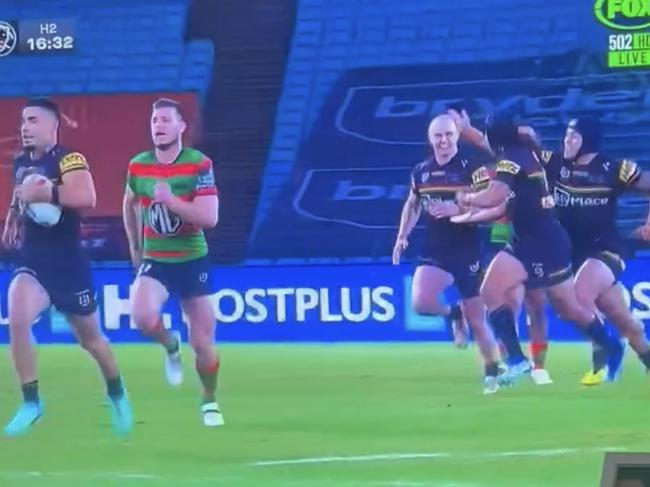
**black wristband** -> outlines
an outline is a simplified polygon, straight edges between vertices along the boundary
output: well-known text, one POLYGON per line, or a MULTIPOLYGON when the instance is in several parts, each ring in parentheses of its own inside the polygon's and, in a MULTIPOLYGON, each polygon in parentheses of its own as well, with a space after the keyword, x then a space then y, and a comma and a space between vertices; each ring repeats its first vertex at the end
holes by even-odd
POLYGON ((59 190, 58 185, 54 184, 52 188, 52 198, 51 200, 52 204, 57 205, 59 205, 59 190))

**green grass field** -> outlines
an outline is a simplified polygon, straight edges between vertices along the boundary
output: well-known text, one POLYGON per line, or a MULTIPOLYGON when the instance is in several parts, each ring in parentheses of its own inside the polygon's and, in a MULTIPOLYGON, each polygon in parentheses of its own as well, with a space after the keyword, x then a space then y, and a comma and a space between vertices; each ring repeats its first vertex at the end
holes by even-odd
MULTIPOLYGON (((495 395, 483 397, 478 377, 480 370, 474 350, 458 351, 447 345, 224 346, 220 401, 228 424, 221 429, 209 430, 201 425, 198 410, 198 386, 186 353, 186 384, 173 390, 163 382, 160 351, 153 346, 117 346, 116 351, 133 400, 137 424, 130 440, 115 439, 110 428, 101 385, 93 365, 76 347, 44 347, 40 351, 41 387, 47 413, 26 437, 15 439, 0 438, 0 487, 108 487, 253 486, 276 487, 423 487, 598 486, 604 449, 611 447, 635 451, 650 449, 648 422, 650 387, 633 354, 628 354, 625 371, 620 382, 586 390, 578 384, 589 354, 585 345, 553 345, 550 350, 549 367, 556 384, 537 388, 527 379, 495 395), (257 466, 257 462, 321 458, 313 463, 257 466), (347 457, 324 462, 323 457, 347 457)), ((0 420, 9 419, 18 399, 8 359, 0 361, 0 420)))

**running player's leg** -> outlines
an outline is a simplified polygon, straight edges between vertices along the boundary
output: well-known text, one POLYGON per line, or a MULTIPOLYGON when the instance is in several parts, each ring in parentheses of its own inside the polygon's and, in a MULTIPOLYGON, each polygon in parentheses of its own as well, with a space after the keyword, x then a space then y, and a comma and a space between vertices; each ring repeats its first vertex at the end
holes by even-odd
POLYGON ((36 354, 34 348, 31 327, 41 313, 50 306, 49 295, 30 270, 20 269, 15 275, 9 287, 8 295, 10 347, 15 369, 22 389, 23 402, 13 418, 4 429, 5 434, 11 436, 25 433, 30 426, 41 417, 42 409, 38 389, 38 384, 36 366, 36 354))
POLYGON ((207 426, 219 426, 225 423, 216 398, 217 381, 220 364, 220 357, 215 346, 215 330, 216 318, 211 298, 212 290, 212 285, 210 277, 211 264, 208 258, 204 257, 177 265, 174 269, 176 288, 181 298, 181 305, 188 321, 189 327, 189 342, 195 354, 196 369, 203 388, 202 407, 203 422, 207 426))
POLYGON ((615 377, 620 367, 623 356, 623 347, 616 337, 606 328, 594 310, 582 305, 577 299, 573 279, 567 279, 559 283, 551 286, 547 290, 550 301, 558 313, 561 319, 572 322, 586 334, 595 344, 603 349, 607 354, 608 375, 611 380, 615 377))
POLYGON ((442 302, 441 298, 445 290, 454 283, 454 277, 442 268, 435 265, 423 264, 416 267, 412 283, 412 307, 416 313, 424 315, 442 316, 446 318, 453 334, 455 344, 460 347, 466 346, 466 335, 463 329, 464 325, 460 305, 456 304, 449 305, 442 302))
POLYGON ((508 251, 502 251, 497 254, 488 267, 481 288, 481 296, 487 308, 489 318, 496 335, 506 348, 509 364, 516 365, 527 363, 527 359, 522 350, 519 340, 516 321, 516 312, 522 303, 512 301, 523 294, 523 287, 527 277, 527 273, 522 263, 508 251))
POLYGON ((530 352, 533 363, 533 369, 531 376, 534 382, 539 385, 544 385, 552 383, 550 376, 545 368, 546 357, 548 349, 548 321, 546 312, 547 302, 545 290, 537 288, 538 289, 527 289, 525 297, 525 304, 530 342, 530 352))
POLYGON ((624 296, 623 287, 619 282, 602 293, 596 300, 597 309, 602 312, 607 320, 614 324, 627 339, 630 345, 646 368, 650 370, 650 345, 644 333, 644 326, 642 322, 634 317, 627 304, 624 296))
POLYGON ((197 373, 201 382, 203 391, 202 402, 202 409, 205 426, 219 426, 224 424, 223 416, 218 405, 216 395, 220 358, 215 346, 215 325, 216 319, 213 306, 209 295, 182 299, 182 307, 189 324, 189 342, 195 354, 195 362, 197 373))
POLYGON ((138 276, 134 282, 131 300, 131 315, 137 327, 144 335, 161 344, 165 350, 165 374, 168 382, 175 386, 182 384, 183 377, 180 350, 180 339, 179 335, 166 329, 163 325, 161 314, 162 308, 169 297, 169 293, 165 284, 165 277, 161 275, 165 266, 170 264, 149 263, 145 262, 142 266, 138 276))
POLYGON ((113 426, 118 434, 127 434, 131 431, 133 422, 131 409, 123 382, 112 350, 107 339, 100 330, 99 321, 95 311, 87 315, 66 313, 66 318, 70 324, 80 345, 96 362, 100 370, 106 385, 107 395, 110 401, 112 414, 113 426))

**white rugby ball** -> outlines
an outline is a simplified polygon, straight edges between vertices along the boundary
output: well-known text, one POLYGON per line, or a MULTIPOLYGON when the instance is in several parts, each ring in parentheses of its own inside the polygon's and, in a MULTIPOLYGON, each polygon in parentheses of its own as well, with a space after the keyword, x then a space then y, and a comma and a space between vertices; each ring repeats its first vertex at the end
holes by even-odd
MULTIPOLYGON (((25 212, 29 218, 39 225, 50 227, 55 225, 60 221, 62 214, 62 210, 60 206, 44 202, 38 202, 36 203, 31 203, 25 207, 25 212)), ((46 177, 38 174, 31 174, 24 179, 23 184, 43 184, 51 186, 53 185, 52 181, 46 177)))

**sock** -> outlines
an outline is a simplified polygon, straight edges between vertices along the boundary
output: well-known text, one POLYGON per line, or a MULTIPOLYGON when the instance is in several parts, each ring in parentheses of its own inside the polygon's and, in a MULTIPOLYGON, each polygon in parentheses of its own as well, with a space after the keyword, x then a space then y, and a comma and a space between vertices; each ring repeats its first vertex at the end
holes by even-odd
POLYGON ((461 306, 457 303, 450 306, 450 312, 448 316, 450 320, 454 321, 458 321, 462 319, 462 311, 461 306))
POLYGON ((167 353, 172 354, 178 352, 180 345, 179 341, 167 330, 163 327, 162 319, 160 319, 154 329, 153 335, 158 338, 158 340, 163 346, 166 349, 167 353))
POLYGON ((124 390, 122 380, 119 374, 113 378, 106 378, 107 391, 107 395, 111 398, 119 398, 123 396, 124 390))
POLYGON ((596 373, 603 369, 606 365, 607 359, 607 354, 605 350, 601 347, 599 345, 593 344, 592 353, 592 368, 594 373, 596 373))
POLYGON ((500 340, 498 340, 498 345, 500 353, 501 358, 503 361, 507 361, 508 359, 508 354, 506 349, 502 341, 500 340))
POLYGON ((503 306, 488 314, 496 335, 502 342, 507 352, 509 363, 517 363, 526 359, 521 347, 517 333, 516 323, 514 313, 507 306, 503 306))
POLYGON ((216 399, 215 395, 217 384, 217 380, 220 363, 217 359, 214 364, 204 367, 199 365, 198 360, 196 364, 196 369, 204 389, 203 403, 214 402, 216 399))
POLYGON ((638 354, 639 358, 646 368, 650 370, 650 349, 648 349, 648 350, 640 354, 638 354))
POLYGON ((596 345, 603 349, 604 352, 607 356, 618 349, 620 344, 607 327, 596 318, 586 329, 586 333, 593 341, 596 345))
POLYGON ((485 365, 485 377, 494 377, 498 376, 499 369, 497 361, 492 363, 489 363, 485 365))
POLYGON ((530 350, 532 357, 535 369, 544 369, 546 355, 548 348, 548 344, 545 342, 530 342, 530 350))
POLYGON ((40 403, 40 400, 38 390, 38 380, 34 380, 34 381, 26 383, 21 386, 24 402, 40 403))

